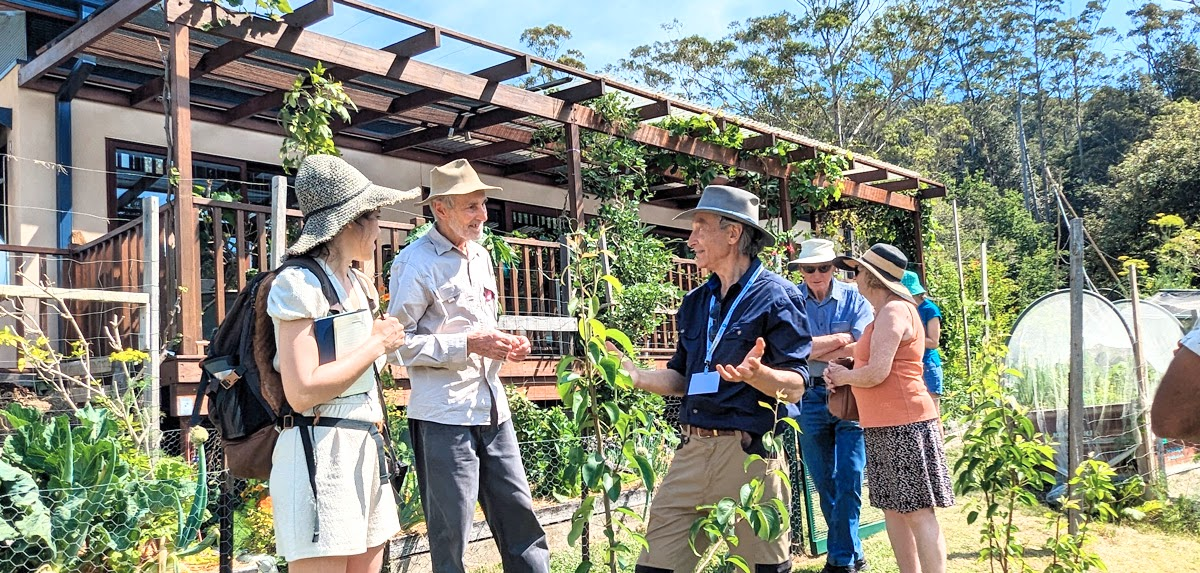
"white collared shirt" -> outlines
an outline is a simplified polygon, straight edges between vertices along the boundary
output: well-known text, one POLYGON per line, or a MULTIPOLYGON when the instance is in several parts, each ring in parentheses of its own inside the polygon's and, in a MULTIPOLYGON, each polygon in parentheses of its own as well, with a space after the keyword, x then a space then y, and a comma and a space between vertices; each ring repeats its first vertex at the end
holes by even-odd
POLYGON ((496 327, 498 311, 497 288, 493 265, 487 249, 473 240, 467 243, 465 253, 457 248, 434 227, 426 234, 403 249, 396 257, 391 268, 389 313, 399 320, 406 333, 406 341, 397 353, 399 362, 406 367, 412 385, 407 415, 414 419, 450 425, 489 425, 492 396, 497 401, 498 425, 512 417, 499 376, 501 362, 467 353, 467 334, 472 331, 496 327))

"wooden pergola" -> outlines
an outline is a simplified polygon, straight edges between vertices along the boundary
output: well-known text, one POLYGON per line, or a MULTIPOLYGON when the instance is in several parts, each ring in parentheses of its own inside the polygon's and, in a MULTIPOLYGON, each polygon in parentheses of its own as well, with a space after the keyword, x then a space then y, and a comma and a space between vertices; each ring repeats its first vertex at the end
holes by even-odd
MULTIPOLYGON (((115 0, 67 30, 20 69, 18 80, 22 87, 162 113, 164 94, 173 139, 169 160, 184 181, 191 180, 192 121, 209 122, 282 135, 277 113, 297 74, 322 61, 360 109, 349 124, 334 125, 338 146, 437 165, 458 158, 470 159, 481 173, 567 188, 569 216, 583 221, 582 159, 578 148, 582 129, 617 134, 644 145, 685 154, 775 178, 787 178, 787 164, 773 159, 743 158, 738 151, 686 136, 676 136, 647 122, 670 115, 717 112, 430 24, 357 0, 312 0, 278 21, 226 11, 217 4, 193 0, 115 0), (308 27, 332 15, 336 7, 393 22, 401 40, 379 49, 314 32, 308 27), (420 61, 417 56, 439 49, 445 37, 503 56, 502 63, 468 74, 420 61), (635 100, 642 123, 631 133, 621 135, 583 102, 615 90, 635 100), (564 77, 560 91, 549 93, 503 83, 530 74, 537 65, 564 77), (534 142, 534 131, 545 126, 562 126, 567 137, 565 157, 534 142), (158 45, 167 45, 165 62, 158 45)), ((855 154, 845 175, 843 195, 912 212, 920 234, 920 199, 944 196, 944 186, 901 167, 855 154)), ((718 120, 739 126, 747 136, 742 149, 762 149, 783 141, 795 144, 792 161, 828 154, 848 155, 846 150, 747 120, 725 117, 718 120)), ((191 193, 179 193, 175 200, 177 261, 199 261, 196 224, 191 193)), ((698 201, 696 190, 668 181, 649 202, 681 209, 698 201)), ((184 325, 200 321, 199 298, 185 299, 180 319, 184 325)), ((199 284, 199 265, 180 264, 180 284, 199 284)), ((781 210, 784 227, 791 228, 791 200, 782 184, 781 210)), ((185 328, 181 353, 197 353, 197 334, 185 328)), ((0 6, 29 9, 17 1, 0 0, 0 6)))

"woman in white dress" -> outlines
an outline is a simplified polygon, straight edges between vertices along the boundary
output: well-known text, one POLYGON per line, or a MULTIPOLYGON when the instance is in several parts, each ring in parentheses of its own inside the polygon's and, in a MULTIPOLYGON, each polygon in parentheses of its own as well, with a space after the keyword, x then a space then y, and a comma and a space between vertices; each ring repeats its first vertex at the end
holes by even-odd
POLYGON ((269 490, 273 499, 277 553, 288 561, 290 573, 375 573, 381 570, 384 544, 400 530, 393 490, 384 473, 382 442, 377 428, 385 419, 371 369, 383 367, 385 355, 398 349, 405 335, 396 318, 374 319, 369 338, 346 355, 321 364, 313 322, 332 313, 373 308, 378 297, 370 279, 351 267, 352 263, 372 260, 379 231, 379 207, 419 196, 419 190, 405 192, 378 186, 340 158, 317 154, 304 159, 296 178, 296 193, 305 217, 302 233, 287 251, 288 257, 314 257, 336 292, 338 303, 332 306, 313 270, 296 266, 285 268, 277 276, 268 296, 267 310, 274 323, 278 349, 274 364, 281 374, 285 397, 297 415, 291 427, 285 422, 274 451, 269 490), (304 442, 309 441, 315 471, 311 473, 304 442))

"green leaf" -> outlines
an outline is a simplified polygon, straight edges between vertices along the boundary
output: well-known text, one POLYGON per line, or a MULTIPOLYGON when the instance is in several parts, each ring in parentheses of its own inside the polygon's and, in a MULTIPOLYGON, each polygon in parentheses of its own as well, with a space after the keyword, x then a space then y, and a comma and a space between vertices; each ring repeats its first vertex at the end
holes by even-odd
MULTIPOLYGON (((575 573, 589 573, 593 565, 591 561, 583 561, 575 568, 575 573)), ((574 545, 573 543, 570 545, 574 545)))
POLYGON ((656 478, 656 473, 651 462, 646 457, 635 453, 633 458, 644 487, 649 491, 653 491, 655 486, 656 478))
POLYGON ((726 563, 731 563, 737 567, 745 573, 751 573, 749 565, 743 557, 736 555, 728 555, 726 558, 726 563))
POLYGON ((582 534, 585 524, 589 522, 592 514, 595 500, 595 496, 589 495, 583 499, 579 507, 574 513, 572 517, 572 524, 571 529, 568 535, 568 541, 569 545, 574 546, 582 534))
POLYGON ((605 332, 607 338, 615 342, 622 351, 628 356, 632 356, 636 355, 636 350, 630 338, 622 331, 615 329, 607 329, 605 332))
POLYGON ((583 467, 583 479, 586 486, 590 489, 596 489, 602 477, 609 475, 603 457, 598 452, 591 452, 588 456, 583 467))
POLYGON ((749 454, 745 459, 743 463, 743 469, 744 473, 748 473, 750 465, 757 461, 763 460, 762 456, 755 454, 749 454))
POLYGON ((614 276, 610 274, 601 275, 601 279, 607 282, 613 288, 614 294, 619 295, 625 291, 624 286, 619 279, 614 276))

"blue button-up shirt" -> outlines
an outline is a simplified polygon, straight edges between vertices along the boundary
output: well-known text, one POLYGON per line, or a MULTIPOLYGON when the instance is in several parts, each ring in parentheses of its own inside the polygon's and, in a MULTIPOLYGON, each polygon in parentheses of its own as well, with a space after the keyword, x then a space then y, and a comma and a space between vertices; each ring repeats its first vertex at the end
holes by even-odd
MULTIPOLYGON (((802 294, 796 286, 778 275, 764 269, 736 308, 728 308, 761 264, 756 258, 737 284, 731 286, 718 308, 717 325, 732 311, 726 332, 714 352, 712 364, 739 365, 761 336, 765 342, 764 364, 776 369, 791 370, 807 377, 807 359, 812 348, 802 294)), ((721 379, 716 393, 686 396, 682 399, 680 422, 704 428, 741 430, 760 435, 772 429, 774 415, 759 402, 774 403, 775 396, 768 396, 744 382, 729 382, 721 379)), ((685 296, 678 313, 677 349, 667 366, 690 380, 693 373, 703 372, 708 338, 710 304, 714 297, 720 297, 720 279, 714 273, 708 281, 685 296)))
MULTIPOLYGON (((824 336, 839 333, 850 333, 855 341, 859 340, 866 328, 873 320, 873 310, 870 304, 853 285, 835 279, 831 281, 830 291, 824 300, 819 301, 812 294, 805 283, 798 286, 804 301, 804 306, 808 320, 808 326, 812 336, 824 336)), ((810 362, 810 374, 814 377, 823 375, 827 363, 815 360, 810 362)))

